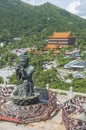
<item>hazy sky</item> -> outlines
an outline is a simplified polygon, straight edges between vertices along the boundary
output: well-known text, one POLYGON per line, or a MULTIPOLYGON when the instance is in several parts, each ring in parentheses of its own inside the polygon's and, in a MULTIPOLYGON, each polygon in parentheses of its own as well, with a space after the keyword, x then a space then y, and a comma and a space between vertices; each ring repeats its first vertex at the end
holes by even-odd
POLYGON ((23 1, 34 5, 38 5, 42 4, 46 2, 49 2, 58 6, 65 9, 70 12, 74 14, 78 15, 84 18, 86 18, 86 0, 21 0, 23 1))

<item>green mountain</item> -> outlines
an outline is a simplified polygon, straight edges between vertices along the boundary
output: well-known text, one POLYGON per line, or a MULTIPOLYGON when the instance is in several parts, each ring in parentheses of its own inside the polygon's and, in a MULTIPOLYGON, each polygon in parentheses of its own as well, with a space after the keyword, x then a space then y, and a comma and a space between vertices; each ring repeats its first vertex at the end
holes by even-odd
POLYGON ((49 3, 43 4, 45 5, 37 6, 33 6, 20 1, 21 0, 0 0, 0 36, 0 40, 3 40, 8 39, 12 37, 19 37, 24 35, 29 37, 33 35, 37 35, 43 39, 50 35, 55 31, 70 31, 74 33, 75 34, 80 37, 81 36, 86 34, 86 20, 83 19, 68 12, 63 9, 60 8, 49 3))

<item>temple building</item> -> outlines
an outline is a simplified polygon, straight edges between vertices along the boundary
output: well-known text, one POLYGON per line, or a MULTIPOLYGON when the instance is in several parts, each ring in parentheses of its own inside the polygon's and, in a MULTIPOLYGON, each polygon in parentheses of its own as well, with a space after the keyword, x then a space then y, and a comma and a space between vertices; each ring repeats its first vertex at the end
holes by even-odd
POLYGON ((70 32, 53 32, 55 33, 51 36, 49 36, 47 40, 48 40, 48 44, 46 45, 45 50, 57 50, 57 49, 69 46, 74 46, 75 44, 75 36, 70 32))

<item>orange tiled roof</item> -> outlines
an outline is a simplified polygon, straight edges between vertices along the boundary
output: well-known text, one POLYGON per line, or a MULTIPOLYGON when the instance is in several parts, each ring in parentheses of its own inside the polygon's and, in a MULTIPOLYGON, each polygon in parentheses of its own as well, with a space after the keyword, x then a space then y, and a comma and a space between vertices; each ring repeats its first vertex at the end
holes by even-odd
POLYGON ((48 38, 69 38, 71 36, 71 32, 54 32, 54 34, 48 38))
POLYGON ((52 44, 50 45, 49 43, 47 46, 46 44, 45 50, 53 49, 57 49, 58 47, 58 45, 52 44))
POLYGON ((60 51, 59 50, 55 50, 54 53, 55 54, 59 54, 60 51))

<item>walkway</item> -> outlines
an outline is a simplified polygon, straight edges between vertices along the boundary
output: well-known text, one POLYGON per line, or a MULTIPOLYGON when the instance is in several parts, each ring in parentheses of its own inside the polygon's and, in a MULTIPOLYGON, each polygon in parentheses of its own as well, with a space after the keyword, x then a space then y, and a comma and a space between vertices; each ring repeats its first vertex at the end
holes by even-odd
POLYGON ((0 130, 66 130, 63 124, 62 123, 62 118, 61 117, 62 113, 60 109, 60 112, 51 119, 47 120, 48 121, 43 121, 29 124, 25 126, 26 125, 17 125, 16 127, 16 124, 8 122, 0 122, 0 130))

